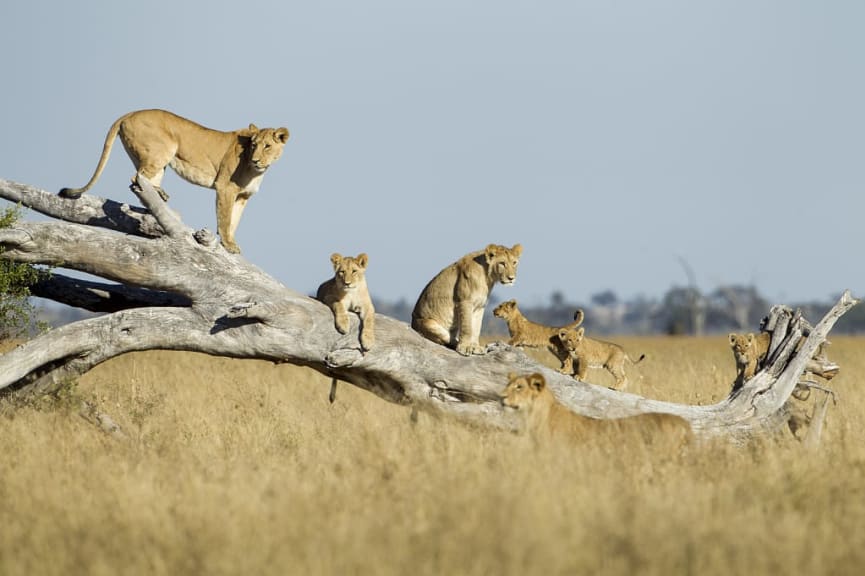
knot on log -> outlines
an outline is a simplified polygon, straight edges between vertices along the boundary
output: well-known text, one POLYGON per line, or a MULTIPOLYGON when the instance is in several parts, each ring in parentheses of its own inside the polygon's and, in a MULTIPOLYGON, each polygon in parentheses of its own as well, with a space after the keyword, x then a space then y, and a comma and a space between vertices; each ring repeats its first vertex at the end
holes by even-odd
POLYGON ((200 245, 204 246, 208 248, 212 248, 217 245, 218 240, 217 236, 211 231, 205 228, 205 229, 196 230, 193 234, 194 240, 200 245))
POLYGON ((35 250, 37 246, 30 231, 20 228, 5 228, 0 231, 0 246, 7 248, 13 248, 20 251, 26 252, 35 250))
POLYGON ((357 348, 338 348, 328 353, 324 359, 326 365, 330 368, 339 368, 351 366, 363 358, 362 352, 357 348))

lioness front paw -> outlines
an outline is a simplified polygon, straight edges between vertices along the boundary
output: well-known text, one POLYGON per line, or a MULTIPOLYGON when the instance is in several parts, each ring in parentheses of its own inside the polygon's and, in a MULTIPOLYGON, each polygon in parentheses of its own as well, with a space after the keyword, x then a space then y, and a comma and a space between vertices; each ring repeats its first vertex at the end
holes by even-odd
POLYGON ((460 343, 457 346, 456 351, 462 355, 466 356, 475 355, 481 355, 485 354, 486 348, 477 343, 468 343, 464 344, 460 343))
POLYGON ((241 252, 239 247, 235 242, 230 242, 222 241, 222 244, 226 251, 230 252, 228 253, 238 254, 241 252))

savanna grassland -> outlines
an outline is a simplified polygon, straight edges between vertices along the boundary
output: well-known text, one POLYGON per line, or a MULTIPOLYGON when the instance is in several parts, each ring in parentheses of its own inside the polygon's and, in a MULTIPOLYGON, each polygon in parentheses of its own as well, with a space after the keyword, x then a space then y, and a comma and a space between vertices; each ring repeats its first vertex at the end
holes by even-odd
MULTIPOLYGON (((821 450, 810 453, 789 436, 742 447, 714 441, 674 455, 661 446, 617 445, 608 441, 536 449, 526 439, 510 433, 477 428, 422 413, 413 423, 407 407, 393 405, 343 383, 333 406, 327 402, 330 380, 306 368, 185 353, 155 352, 128 354, 97 367, 64 393, 29 406, 0 408, 0 575, 233 574, 503 574, 719 575, 744 574, 860 574, 865 560, 865 339, 834 337, 829 356, 843 368, 832 384, 840 399, 830 410, 821 450), (80 399, 91 400, 125 429, 127 441, 112 439, 78 414, 80 399)), ((621 338, 627 350, 649 357, 632 371, 632 390, 646 396, 689 403, 712 403, 725 396, 736 370, 724 336, 705 338, 621 338)), ((613 379, 602 371, 589 371, 590 380, 607 386, 613 379)))

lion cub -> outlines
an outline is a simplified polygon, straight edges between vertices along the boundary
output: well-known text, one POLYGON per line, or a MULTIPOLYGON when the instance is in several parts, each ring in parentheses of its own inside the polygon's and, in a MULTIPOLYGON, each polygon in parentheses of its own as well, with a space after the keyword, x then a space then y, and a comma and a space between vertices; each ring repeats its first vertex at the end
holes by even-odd
POLYGON ((224 248, 233 253, 241 252, 235 241, 235 232, 248 200, 259 189, 264 173, 280 157, 289 138, 289 131, 285 128, 259 128, 251 123, 248 128, 227 132, 210 129, 165 110, 139 110, 123 115, 112 124, 106 136, 102 153, 94 173, 86 185, 80 188, 62 188, 58 194, 68 198, 78 198, 95 184, 105 167, 115 139, 118 135, 137 172, 155 187, 164 201, 169 198, 160 187, 166 167, 170 166, 180 177, 194 184, 214 189, 216 193, 216 208, 217 230, 224 248))
POLYGON ((479 344, 482 317, 491 291, 496 283, 511 285, 515 282, 517 268, 522 249, 519 243, 510 248, 490 243, 484 250, 469 253, 437 274, 424 288, 412 312, 412 328, 431 341, 453 348, 462 355, 485 354, 485 348, 479 344))
POLYGON ((589 367, 598 368, 603 367, 615 377, 617 390, 625 390, 628 383, 624 366, 626 360, 636 365, 646 357, 643 353, 636 361, 630 358, 621 346, 617 344, 585 337, 585 329, 581 327, 577 329, 561 329, 557 336, 575 364, 571 373, 577 380, 584 381, 589 367))
MULTIPOLYGON (((735 333, 729 333, 729 341, 736 361, 737 373, 733 386, 734 391, 739 389, 761 369, 766 361, 771 340, 771 333, 762 331, 755 333, 739 334, 735 333)), ((822 342, 805 368, 805 374, 811 374, 830 380, 839 373, 839 366, 827 358, 825 348, 827 342, 822 342)), ((792 394, 798 398, 804 400, 809 392, 806 388, 798 387, 792 394)), ((805 341, 805 337, 801 337, 798 345, 805 341)))
POLYGON ((572 362, 569 352, 562 346, 557 333, 562 329, 572 329, 578 327, 584 319, 584 313, 582 309, 576 309, 574 316, 574 321, 566 326, 558 327, 551 327, 528 320, 519 309, 516 300, 511 299, 500 304, 493 310, 494 316, 501 318, 506 322, 511 337, 507 344, 512 346, 533 347, 545 347, 560 360, 562 370, 572 370, 572 362))
POLYGON ((729 342, 735 358, 737 369, 737 373, 733 388, 738 389, 747 381, 751 379, 761 367, 766 358, 771 340, 771 333, 762 331, 756 334, 752 333, 743 334, 729 333, 729 342))
POLYGON ((365 279, 365 272, 368 262, 368 257, 364 252, 355 257, 345 257, 335 252, 330 258, 334 268, 334 277, 321 284, 318 289, 316 298, 330 307, 334 315, 335 328, 342 334, 346 334, 351 326, 346 311, 358 313, 360 320, 360 344, 363 351, 371 350, 375 343, 375 333, 374 328, 375 312, 365 279))
POLYGON ((557 400, 547 385, 544 376, 540 373, 521 375, 510 373, 508 384, 500 394, 502 404, 507 408, 517 410, 522 416, 526 431, 535 441, 542 442, 555 437, 573 441, 599 440, 605 434, 617 438, 632 433, 648 442, 653 442, 658 436, 674 439, 681 446, 693 440, 693 432, 689 423, 682 417, 665 413, 646 413, 618 419, 596 419, 574 413, 557 400))

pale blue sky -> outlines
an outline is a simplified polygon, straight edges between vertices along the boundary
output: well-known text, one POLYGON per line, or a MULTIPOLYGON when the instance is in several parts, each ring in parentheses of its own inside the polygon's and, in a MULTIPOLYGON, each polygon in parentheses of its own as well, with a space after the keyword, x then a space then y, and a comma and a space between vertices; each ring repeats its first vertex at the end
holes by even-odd
MULTIPOLYGON (((764 295, 777 302, 827 298, 849 287, 859 297, 865 292, 865 272, 860 264, 865 166, 865 2, 774 0, 523 2, 496 1, 184 2, 179 0, 46 2, 30 0, 0 6, 3 71, 0 176, 49 189, 83 185, 94 170, 108 126, 121 114, 140 108, 165 108, 213 128, 229 130, 249 125, 288 127, 293 137, 247 208, 236 237, 247 258, 290 287, 309 293, 331 274, 330 253, 370 254, 368 279, 374 298, 414 300, 430 277, 463 254, 491 243, 524 244, 517 285, 496 290, 497 297, 544 303, 556 289, 582 303, 594 293, 610 288, 622 296, 661 296, 669 286, 686 282, 678 257, 689 261, 704 291, 723 283, 755 283, 764 295)), ((213 192, 182 181, 172 174, 163 181, 173 205, 191 226, 215 229, 213 192)), ((119 144, 93 194, 135 203, 126 187, 134 169, 119 144)))

